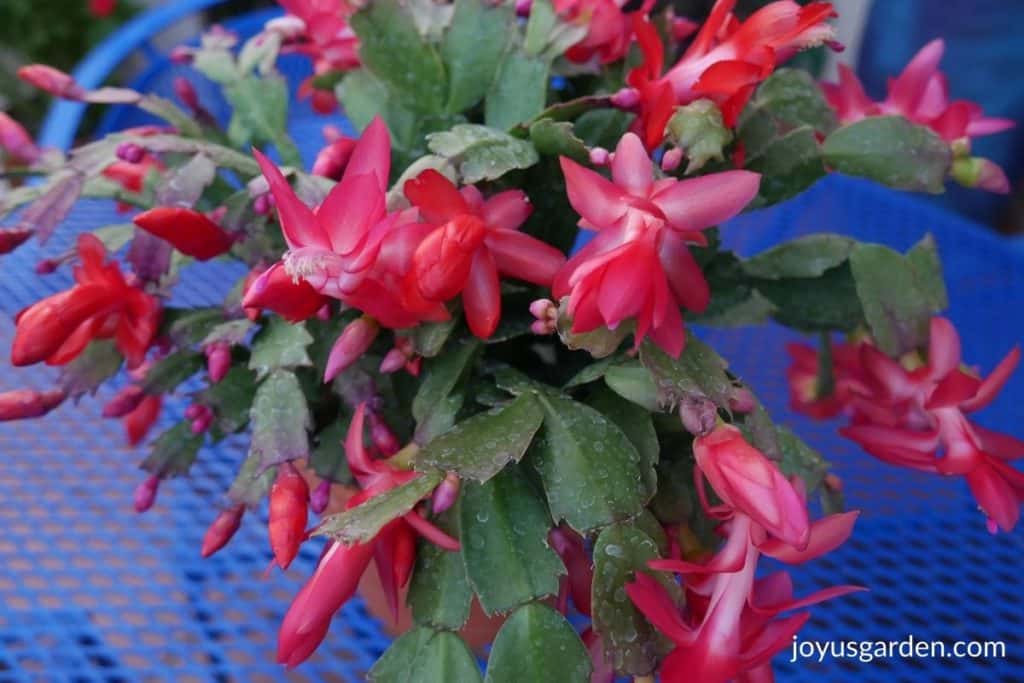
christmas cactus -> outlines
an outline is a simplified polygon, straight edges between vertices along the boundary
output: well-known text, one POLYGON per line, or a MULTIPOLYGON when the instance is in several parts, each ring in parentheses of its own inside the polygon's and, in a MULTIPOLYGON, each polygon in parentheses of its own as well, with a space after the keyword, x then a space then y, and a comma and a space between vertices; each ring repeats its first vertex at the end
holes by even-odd
POLYGON ((487 681, 612 681, 617 677, 706 682, 770 680, 772 656, 790 644, 812 606, 863 588, 845 585, 795 597, 788 573, 756 574, 761 556, 796 565, 833 550, 853 534, 857 511, 843 511, 841 484, 822 457, 766 412, 756 394, 700 336, 700 327, 776 323, 818 337, 817 345, 792 345, 792 408, 815 417, 847 416, 842 433, 883 462, 966 479, 990 530, 1014 528, 1024 496, 1024 475, 1010 463, 1024 454, 1024 442, 973 423, 967 416, 993 400, 1019 361, 1018 349, 985 376, 962 362, 934 242, 926 234, 907 254, 835 234, 812 234, 745 259, 721 246, 718 226, 742 212, 784 201, 831 172, 862 176, 906 191, 941 192, 947 180, 993 192, 1007 190, 1000 168, 970 154, 971 139, 1012 125, 948 95, 939 40, 926 46, 875 102, 848 69, 834 85, 784 65, 798 50, 835 44, 829 3, 778 0, 743 18, 722 0, 700 24, 655 5, 601 0, 367 0, 282 0, 286 13, 245 43, 219 28, 171 55, 220 87, 233 112, 226 122, 208 112, 190 79, 175 82, 177 101, 117 87, 90 91, 47 65, 25 67, 22 79, 58 97, 92 103, 138 106, 165 123, 114 134, 65 154, 37 148, 16 122, 0 114, 0 141, 10 186, 0 198, 5 254, 33 236, 44 244, 80 197, 120 202, 126 221, 78 235, 74 248, 39 262, 38 275, 71 267, 75 284, 19 313, 10 358, 15 367, 41 363, 62 368, 56 388, 0 394, 0 419, 35 418, 114 382, 102 416, 121 419, 130 443, 143 444, 168 401, 188 401, 183 420, 151 441, 135 503, 140 512, 153 505, 161 479, 186 475, 205 447, 242 432, 252 444, 197 553, 222 552, 250 510, 269 500, 268 540, 276 566, 287 569, 303 543, 324 545, 321 560, 288 609, 278 633, 277 660, 298 667, 329 635, 331 620, 369 571, 377 573, 390 611, 414 620, 368 674, 374 681, 478 681, 483 678, 466 629, 472 611, 493 616, 487 681), (286 52, 307 56, 313 73, 298 90, 324 116, 339 108, 358 136, 330 128, 309 172, 287 129, 289 89, 276 64, 286 52), (187 308, 171 303, 176 283, 203 268, 238 274, 221 305, 187 308), (820 496, 824 513, 812 520, 810 497, 820 496))

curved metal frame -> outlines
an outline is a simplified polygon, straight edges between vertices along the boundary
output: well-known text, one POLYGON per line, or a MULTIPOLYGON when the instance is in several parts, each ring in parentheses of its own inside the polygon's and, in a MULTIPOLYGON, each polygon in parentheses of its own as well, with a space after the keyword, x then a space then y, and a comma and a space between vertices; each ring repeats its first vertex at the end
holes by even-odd
MULTIPOLYGON (((165 4, 143 13, 128 22, 91 51, 76 67, 72 74, 83 87, 90 89, 100 87, 107 78, 127 57, 140 50, 150 56, 158 54, 149 41, 156 35, 170 26, 195 13, 224 2, 224 0, 170 0, 165 4)), ((79 102, 57 101, 50 108, 44 120, 38 140, 41 146, 66 150, 71 147, 87 105, 79 102)))

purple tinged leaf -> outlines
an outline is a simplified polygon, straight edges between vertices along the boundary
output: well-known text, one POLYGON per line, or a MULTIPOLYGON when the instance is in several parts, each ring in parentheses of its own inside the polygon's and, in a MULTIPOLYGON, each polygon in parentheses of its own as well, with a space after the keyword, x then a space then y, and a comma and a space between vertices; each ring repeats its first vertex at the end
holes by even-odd
POLYGON ((212 183, 216 176, 216 166, 210 158, 200 152, 185 163, 173 169, 166 173, 156 191, 156 205, 161 206, 181 207, 190 208, 197 204, 206 188, 212 183))
POLYGON ((159 282, 170 269, 173 248, 168 242, 145 231, 137 230, 129 248, 127 259, 136 275, 145 282, 159 282))
POLYGON ((40 244, 44 244, 51 237, 57 226, 67 215, 79 197, 84 186, 85 176, 79 173, 73 173, 58 181, 38 199, 25 209, 20 218, 16 228, 34 230, 40 244))

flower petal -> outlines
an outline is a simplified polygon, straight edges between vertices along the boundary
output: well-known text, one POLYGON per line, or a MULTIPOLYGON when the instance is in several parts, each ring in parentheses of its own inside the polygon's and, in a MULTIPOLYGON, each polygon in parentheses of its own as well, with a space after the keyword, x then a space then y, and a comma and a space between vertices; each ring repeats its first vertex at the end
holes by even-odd
POLYGON ((633 196, 644 197, 648 195, 653 182, 653 165, 651 159, 639 137, 632 133, 626 133, 620 140, 617 146, 611 166, 613 182, 633 196))
POLYGON ((736 215, 756 196, 760 183, 760 175, 749 171, 738 170, 717 173, 678 182, 658 192, 651 200, 663 211, 672 227, 681 231, 694 231, 706 229, 736 215))
POLYGON ((258 150, 253 148, 253 154, 259 165, 274 197, 284 237, 290 248, 295 249, 302 247, 316 247, 329 250, 330 245, 327 235, 322 229, 312 210, 299 199, 278 167, 258 150))
POLYGON ((626 196, 621 188, 597 173, 565 157, 560 157, 561 168, 565 177, 568 199, 573 208, 587 221, 599 229, 611 226, 621 218, 627 210, 626 196))

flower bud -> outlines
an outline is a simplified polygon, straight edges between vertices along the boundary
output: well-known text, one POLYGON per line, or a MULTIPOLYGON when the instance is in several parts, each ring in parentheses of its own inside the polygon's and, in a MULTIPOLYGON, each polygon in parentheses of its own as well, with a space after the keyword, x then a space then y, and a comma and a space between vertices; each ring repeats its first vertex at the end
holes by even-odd
POLYGON ((516 17, 525 18, 529 16, 532 8, 532 0, 516 0, 514 5, 516 17))
POLYGON ((607 166, 610 162, 611 155, 608 150, 602 147, 594 147, 590 149, 589 154, 590 161, 592 165, 600 167, 607 166))
POLYGON ((202 542, 201 551, 201 557, 206 558, 217 552, 227 544, 238 530, 245 511, 245 505, 237 505, 221 512, 207 530, 202 542))
POLYGON ((81 101, 86 97, 87 92, 77 84, 72 76, 57 69, 43 64, 32 64, 21 67, 17 73, 18 78, 28 84, 54 96, 70 100, 81 101))
POLYGON ((194 112, 198 111, 201 107, 199 101, 197 92, 192 82, 183 77, 175 77, 173 84, 173 89, 176 96, 188 109, 194 112))
POLYGON ((0 229, 0 254, 6 254, 11 252, 30 238, 33 233, 33 229, 17 228, 7 228, 5 229, 0 229))
POLYGON ((679 414, 683 427, 692 434, 699 436, 707 434, 714 430, 717 423, 718 415, 716 405, 707 398, 688 396, 679 401, 679 414))
POLYGON ((328 358, 324 378, 324 382, 329 382, 359 359, 370 347, 378 334, 380 327, 374 319, 364 315, 348 324, 336 341, 332 348, 328 358))
POLYGON ((315 514, 321 514, 326 510, 330 502, 331 486, 331 481, 324 480, 319 483, 310 496, 310 505, 315 514))
POLYGON ((42 152, 35 144, 25 128, 4 112, 0 111, 0 146, 15 163, 32 164, 40 158, 42 152))
POLYGON ((159 416, 162 406, 162 397, 158 395, 147 395, 142 398, 138 405, 122 418, 128 444, 133 447, 138 445, 144 440, 159 416))
POLYGON ((662 170, 667 173, 675 171, 681 164, 683 157, 683 150, 677 147, 673 147, 665 152, 661 160, 660 165, 662 170))
POLYGON ((638 91, 634 88, 627 87, 621 89, 611 97, 611 104, 616 108, 628 111, 634 110, 640 104, 640 96, 638 91))
POLYGON ((134 508, 137 513, 142 513, 148 511, 155 502, 161 479, 156 475, 152 475, 140 483, 135 490, 133 502, 134 508))
POLYGON ((274 203, 272 195, 268 194, 261 194, 253 200, 253 209, 256 214, 261 215, 267 215, 273 210, 274 203))
POLYGON ((736 412, 745 414, 750 412, 755 409, 757 405, 757 401, 752 392, 744 387, 735 387, 731 393, 728 400, 730 409, 736 412))
POLYGON ((134 384, 123 387, 103 408, 102 413, 103 418, 118 418, 123 417, 135 410, 146 396, 141 386, 134 384))
POLYGON ((268 530, 271 548, 276 562, 281 569, 287 569, 297 554, 300 545, 305 538, 305 530, 308 517, 309 490, 305 480, 291 463, 285 463, 279 468, 277 477, 271 488, 270 495, 268 530))
POLYGON ((449 472, 439 485, 434 490, 431 503, 434 514, 440 514, 449 509, 457 501, 461 483, 458 474, 454 472, 449 472))
POLYGON ((55 273, 60 264, 57 260, 51 259, 43 259, 36 263, 35 270, 36 274, 45 275, 55 273))
POLYGON ((396 372, 404 367, 408 359, 403 352, 396 348, 389 350, 382 360, 378 370, 384 374, 388 374, 396 372))
POLYGON ((143 230, 170 243, 177 250, 200 261, 204 261, 226 253, 234 243, 234 238, 203 213, 191 209, 176 207, 157 207, 135 216, 134 223, 143 230))
POLYGON ((0 421, 16 420, 43 416, 61 404, 67 396, 66 392, 60 389, 41 391, 22 389, 0 393, 0 421))
POLYGON ((116 150, 116 154, 117 158, 128 163, 136 164, 141 162, 145 158, 146 152, 140 145, 132 142, 124 142, 119 144, 116 150))
POLYGON ((368 416, 370 423, 371 440, 374 446, 379 452, 385 456, 392 455, 400 450, 401 444, 383 418, 377 412, 370 412, 368 416))
POLYGON ((207 360, 207 367, 209 378, 212 383, 219 383, 227 374, 231 367, 231 348, 229 344, 225 342, 217 342, 206 345, 204 350, 207 360))

